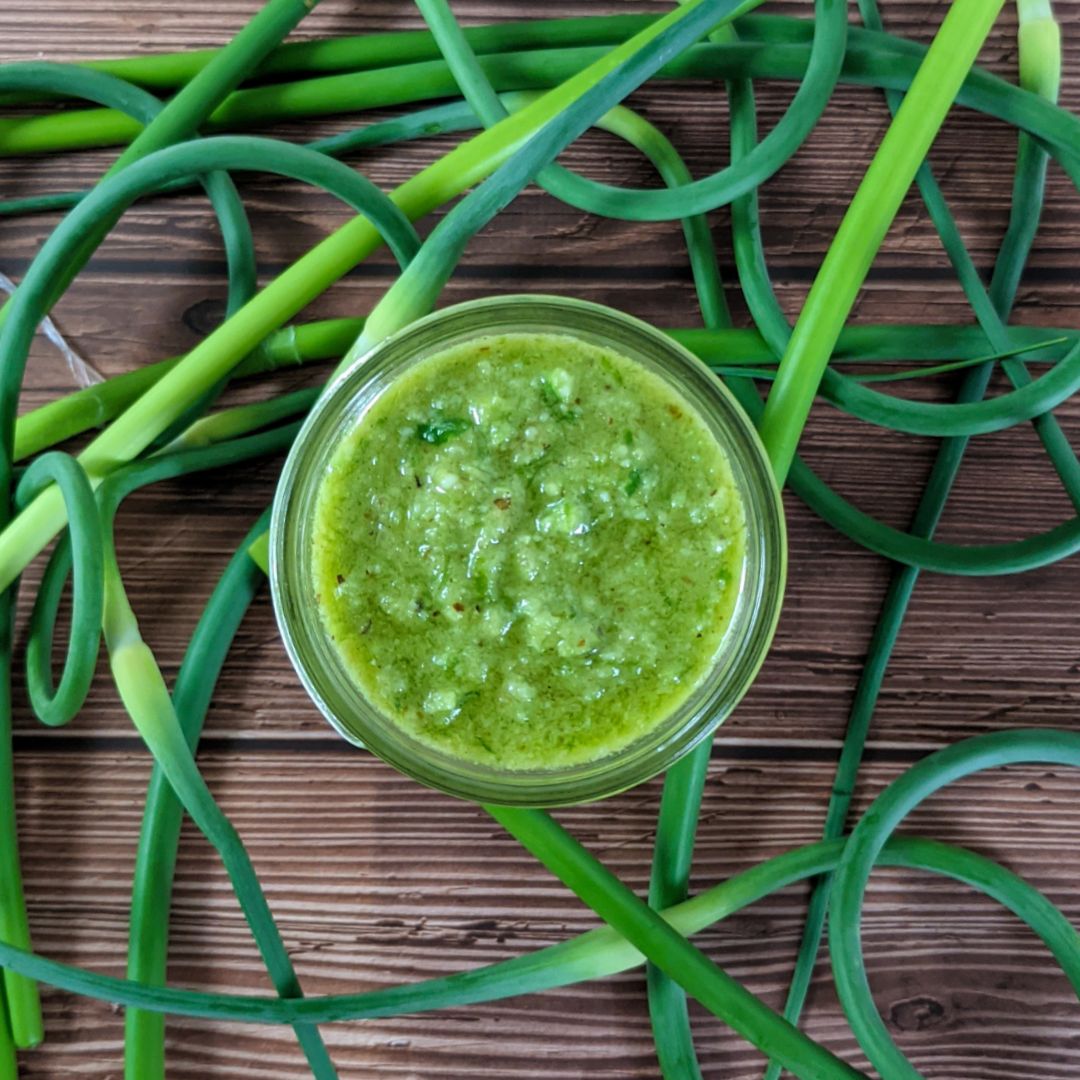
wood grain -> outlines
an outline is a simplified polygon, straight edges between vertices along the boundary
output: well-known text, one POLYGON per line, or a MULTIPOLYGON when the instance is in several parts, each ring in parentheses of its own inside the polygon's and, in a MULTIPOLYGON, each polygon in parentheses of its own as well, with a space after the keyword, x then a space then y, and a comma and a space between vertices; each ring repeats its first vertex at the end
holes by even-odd
MULTIPOLYGON (((383 986, 481 965, 560 940, 595 924, 576 902, 477 809, 422 791, 367 755, 334 751, 205 752, 202 765, 212 789, 245 837, 305 986, 311 994, 383 986)), ((867 907, 866 951, 878 1002, 908 1048, 932 1076, 969 1077, 974 1063, 1021 1053, 1049 1077, 1075 1075, 1078 1025, 1066 984, 1029 932, 991 903, 954 884, 906 871, 878 874, 867 907)), ((327 1027, 343 1075, 552 1076, 648 1076, 650 1050, 637 977, 628 975, 527 999, 402 1019, 327 1027)), ((22 808, 39 948, 67 960, 120 974, 126 925, 127 867, 134 851, 140 815, 129 794, 146 780, 143 755, 62 750, 24 755, 31 781, 22 808), (65 894, 48 892, 57 864, 70 867, 65 894), (84 813, 90 797, 99 805, 98 815, 84 813), (93 893, 93 911, 81 898, 93 893)), ((1080 778, 1037 768, 1015 768, 949 788, 910 819, 911 830, 964 844, 1006 860, 1077 918, 1080 904, 1070 883, 1071 831, 1080 778)), ((702 817, 695 883, 709 884, 817 836, 824 807, 821 758, 801 760, 717 746, 702 817)), ((205 844, 189 831, 185 840, 173 927, 172 980, 181 984, 265 992, 265 978, 221 869, 205 844)), ((699 936, 703 948, 766 999, 778 1005, 798 936, 805 889, 797 886, 763 901, 699 936)), ((660 789, 656 781, 603 806, 563 811, 560 818, 631 884, 643 888, 660 789)), ((208 1045, 231 1077, 230 1054, 248 1057, 254 1044, 279 1076, 304 1075, 287 1032, 178 1021, 171 1023, 173 1076, 205 1076, 208 1045)), ((708 1076, 755 1076, 758 1055, 727 1037, 720 1023, 702 1015, 698 1024, 708 1076)), ((856 1063, 859 1059, 824 978, 816 990, 807 1029, 856 1063)), ((866 764, 859 809, 905 766, 878 753, 866 764)), ((104 1045, 116 1050, 121 1020, 96 1004, 80 1011, 104 1045)), ((28 1075, 54 1076, 41 1060, 28 1054, 28 1075)), ((50 992, 49 1009, 62 1009, 66 997, 50 992)), ((66 1054, 83 1051, 83 1038, 72 1038, 66 1054)))
MULTIPOLYGON (((244 624, 217 691, 200 760, 209 783, 246 840, 309 993, 371 988, 476 966, 561 940, 594 924, 585 910, 476 809, 421 789, 334 738, 295 681, 262 596, 244 624)), ((790 496, 791 580, 776 645, 753 689, 716 739, 694 874, 699 888, 818 836, 846 714, 890 569, 831 531, 790 496)), ((876 1000, 894 1035, 927 1077, 979 1080, 1080 1076, 1080 1032, 1073 993, 1034 936, 990 902, 944 880, 890 870, 875 876, 867 907, 866 948, 876 1000)), ((1074 559, 1023 577, 979 580, 924 576, 889 671, 857 794, 858 809, 925 751, 978 732, 1017 726, 1073 726, 1080 701, 1079 567, 1074 559)), ((131 868, 148 764, 103 670, 84 712, 69 729, 44 732, 24 710, 15 734, 21 835, 36 946, 49 956, 121 974, 131 868)), ((428 1015, 327 1026, 325 1035, 344 1078, 656 1078, 641 976, 632 972, 596 984, 428 1015)), ((221 249, 204 199, 188 195, 144 203, 127 214, 57 309, 57 321, 101 372, 112 373, 189 348, 220 319, 224 293, 221 249)), ((596 220, 530 189, 472 243, 444 301, 514 290, 562 292, 613 304, 662 325, 696 325, 694 295, 677 226, 596 220)), ((205 598, 227 557, 271 495, 279 461, 163 485, 130 499, 120 520, 121 564, 145 632, 171 678, 205 598)), ((1034 767, 1003 770, 949 788, 911 818, 911 830, 972 846, 1021 872, 1077 919, 1077 776, 1034 767)), ((873 92, 841 88, 803 149, 764 190, 762 207, 772 272, 785 310, 795 314, 887 118, 873 92)), ((215 45, 227 40, 255 8, 252 0, 197 0, 182 7, 143 0, 47 0, 0 9, 0 60, 65 59, 215 45)), ((1069 504, 1029 430, 974 441, 941 532, 964 543, 1015 538, 1068 517, 1069 504)), ((216 857, 188 828, 178 871, 170 978, 178 985, 266 992, 266 980, 216 857)), ((907 523, 934 446, 858 425, 821 405, 803 444, 810 462, 862 507, 901 527, 907 523)), ((988 271, 1007 220, 1014 133, 969 112, 951 117, 932 158, 979 267, 988 271)), ((967 322, 970 317, 923 207, 909 197, 860 298, 856 317, 869 321, 967 322)), ((169 1022, 170 1077, 272 1080, 306 1075, 289 1030, 177 1020, 169 1022)), ((794 886, 701 935, 703 948, 777 1007, 797 944, 807 889, 794 886)), ((47 1043, 21 1059, 25 1077, 117 1078, 122 1075, 122 1017, 112 1007, 47 990, 47 1043)), ((1016 309, 1017 321, 1048 326, 1080 323, 1074 191, 1053 168, 1042 226, 1016 309)), ((243 177, 265 280, 348 217, 341 205, 288 183, 243 177)), ((561 819, 634 887, 644 888, 660 787, 657 781, 602 805, 562 812, 561 819)), ((726 158, 726 109, 721 86, 665 84, 635 94, 634 103, 675 140, 698 176, 726 158)), ((90 185, 111 156, 93 152, 1 164, 0 197, 90 185)), ((422 25, 406 0, 325 0, 297 30, 299 37, 422 25)), ((708 1078, 759 1076, 761 1057, 713 1018, 694 1012, 699 1052, 708 1078)), ((394 278, 391 258, 381 252, 312 305, 308 317, 363 313, 394 278)), ((634 185, 652 182, 645 166, 613 139, 589 134, 565 158, 590 175, 634 185)), ((863 1066, 822 963, 812 992, 806 1030, 854 1063, 863 1066)), ((366 154, 356 163, 384 188, 404 180, 451 145, 437 139, 366 154)), ((0 221, 0 271, 21 276, 56 216, 0 221)), ((944 0, 896 0, 882 4, 889 28, 928 41, 944 0)), ((24 408, 71 388, 69 374, 45 346, 35 346, 24 408)), ((1080 108, 1080 16, 1061 3, 1066 57, 1063 104, 1080 108)), ((1008 10, 982 58, 1006 75, 1015 67, 1015 15, 1008 10)), ((470 23, 537 14, 510 0, 469 0, 454 7, 470 23)), ((710 214, 733 309, 746 322, 734 281, 726 210, 710 214)), ((791 96, 790 85, 761 85, 762 129, 776 122, 791 96)), ((306 139, 361 119, 283 125, 275 133, 306 139)), ((1080 431, 1080 403, 1059 410, 1067 432, 1080 431)), ((590 4, 590 10, 658 10, 663 4, 590 4)), ((543 15, 579 14, 582 4, 556 0, 543 15)), ((810 5, 783 2, 776 9, 805 15, 810 5)))

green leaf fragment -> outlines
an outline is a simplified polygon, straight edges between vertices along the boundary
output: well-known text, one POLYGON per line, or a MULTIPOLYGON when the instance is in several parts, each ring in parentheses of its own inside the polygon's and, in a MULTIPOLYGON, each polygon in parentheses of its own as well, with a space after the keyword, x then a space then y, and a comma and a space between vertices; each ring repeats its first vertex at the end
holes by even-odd
POLYGON ((540 395, 543 403, 557 420, 564 421, 576 419, 576 414, 567 404, 556 389, 548 379, 542 378, 539 383, 540 395))
POLYGON ((417 435, 420 440, 432 445, 441 445, 451 438, 462 434, 472 426, 471 421, 461 418, 438 418, 431 421, 419 424, 417 428, 417 435))

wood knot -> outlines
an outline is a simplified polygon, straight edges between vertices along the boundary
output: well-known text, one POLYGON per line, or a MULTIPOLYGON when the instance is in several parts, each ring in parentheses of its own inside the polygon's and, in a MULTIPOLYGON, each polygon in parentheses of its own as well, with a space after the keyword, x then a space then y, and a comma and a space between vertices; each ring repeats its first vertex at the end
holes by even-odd
POLYGON ((927 997, 916 997, 893 1004, 890 1010, 890 1019, 893 1026, 902 1031, 923 1031, 939 1026, 946 1018, 946 1008, 937 1000, 927 997))
POLYGON ((181 317, 183 324, 189 329, 201 337, 209 334, 222 322, 225 316, 225 304, 220 298, 205 298, 189 306, 183 313, 181 317))

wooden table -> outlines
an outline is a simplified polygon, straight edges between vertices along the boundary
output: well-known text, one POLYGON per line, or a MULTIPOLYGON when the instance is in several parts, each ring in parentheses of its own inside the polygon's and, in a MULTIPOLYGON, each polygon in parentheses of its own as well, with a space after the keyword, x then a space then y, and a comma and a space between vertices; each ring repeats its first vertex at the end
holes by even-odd
MULTIPOLYGON (((478 809, 425 790, 336 738, 304 695, 285 657, 264 595, 247 619, 217 692, 199 758, 209 785, 244 837, 308 993, 370 988, 472 967, 565 939, 596 920, 478 809)), ((693 882, 699 888, 819 835, 845 719, 890 568, 836 534, 788 495, 792 566, 786 606, 773 652, 751 693, 716 737, 693 882)), ((876 1001, 900 1045, 931 1078, 1080 1077, 1080 1023, 1071 989, 1035 937, 991 902, 951 883, 904 871, 874 875, 864 937, 876 1001)), ((919 586, 884 689, 857 795, 858 809, 928 750, 979 732, 1019 726, 1074 725, 1080 697, 1080 564, 1075 559, 1027 576, 978 580, 926 576, 919 586)), ((123 974, 129 884, 149 760, 102 671, 83 714, 67 730, 43 731, 24 710, 15 734, 23 866, 36 947, 54 958, 123 974)), ((344 1077, 649 1078, 657 1076, 640 974, 537 996, 413 1017, 329 1026, 323 1032, 344 1077)), ((127 215, 56 310, 64 331, 106 375, 191 347, 222 315, 221 249, 204 199, 188 195, 145 203, 127 215)), ((613 304, 662 325, 696 325, 695 301, 677 226, 595 220, 530 189, 473 242, 443 299, 448 302, 509 290, 558 292, 613 304)), ((147 638, 171 678, 204 600, 229 554, 270 496, 280 461, 164 485, 129 499, 120 526, 121 564, 147 638)), ((912 817, 912 830, 973 847, 1013 867, 1077 918, 1079 776, 1055 769, 1016 767, 955 785, 912 817)), ((773 273, 786 309, 795 313, 886 121, 876 93, 842 89, 803 150, 766 189, 762 208, 773 273)), ((0 56, 6 60, 85 58, 220 44, 254 11, 254 0, 206 0, 181 6, 130 0, 41 0, 0 11, 0 56)), ((186 827, 175 894, 170 979, 178 985, 266 992, 267 980, 218 860, 200 835, 186 827)), ((1014 538, 1068 516, 1068 503, 1028 428, 974 442, 940 535, 972 542, 1014 538)), ((855 424, 820 406, 804 444, 810 462, 860 505, 895 525, 907 525, 933 446, 855 424)), ((1014 133, 968 113, 952 117, 932 156, 980 268, 989 268, 1006 222, 1014 133)), ((858 303, 859 320, 965 321, 970 318, 922 205, 909 198, 858 303)), ((290 1030, 177 1019, 168 1023, 170 1077, 279 1079, 307 1075, 290 1030)), ((807 889, 798 886, 771 897, 699 937, 709 955, 779 1008, 801 928, 807 889)), ((45 989, 47 1043, 22 1057, 25 1077, 121 1077, 122 1014, 110 1006, 45 989)), ((1053 169, 1044 222, 1015 316, 1034 325, 1078 324, 1076 196, 1053 169)), ((348 216, 341 206, 288 183, 243 177, 267 279, 348 216)), ((563 811, 558 817, 636 889, 645 885, 660 787, 657 781, 601 805, 563 811)), ((677 141, 698 175, 726 155, 726 107, 721 87, 666 85, 636 95, 639 106, 677 141)), ((311 36, 420 25, 407 0, 326 0, 297 33, 311 36)), ((2 163, 3 195, 88 185, 110 158, 100 153, 2 163)), ((699 1052, 707 1077, 757 1077, 761 1055, 695 1009, 699 1052)), ((308 317, 365 313, 393 278, 391 259, 381 252, 315 304, 308 317)), ((866 1065, 841 1016, 824 959, 811 994, 806 1030, 857 1065, 866 1065)), ((568 158, 594 176, 647 184, 647 167, 608 137, 588 135, 568 158)), ((401 181, 448 147, 439 139, 366 155, 358 164, 384 188, 401 181)), ((0 221, 0 269, 18 278, 54 222, 53 216, 0 221)), ((889 28, 927 40, 945 5, 937 0, 897 0, 884 6, 889 28)), ((35 346, 25 401, 30 407, 71 387, 53 351, 35 346)), ((1080 107, 1080 16, 1059 1, 1068 46, 1063 102, 1080 107)), ((1010 7, 983 56, 992 68, 1010 74, 1015 64, 1015 17, 1010 7)), ((454 6, 468 23, 542 12, 508 0, 463 0, 454 6)), ((727 282, 734 280, 726 210, 711 215, 727 282)), ((763 127, 774 123, 792 88, 761 87, 763 127)), ((343 128, 342 120, 280 127, 287 138, 343 128)), ((601 6, 552 0, 542 14, 572 14, 601 6)), ((1067 431, 1080 425, 1073 402, 1059 411, 1067 431)), ((740 325, 747 319, 734 288, 728 290, 740 325)))

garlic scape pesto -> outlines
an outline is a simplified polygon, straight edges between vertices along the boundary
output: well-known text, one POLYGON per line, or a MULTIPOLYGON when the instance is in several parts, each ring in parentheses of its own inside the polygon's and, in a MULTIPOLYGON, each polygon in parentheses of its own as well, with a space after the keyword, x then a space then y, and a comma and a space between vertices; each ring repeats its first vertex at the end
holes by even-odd
POLYGON ((725 453, 698 414, 670 385, 636 361, 573 337, 547 333, 506 333, 473 338, 414 364, 379 396, 338 446, 318 487, 311 549, 311 572, 321 619, 347 670, 372 704, 412 736, 457 758, 513 770, 556 768, 590 761, 619 750, 663 721, 709 673, 738 597, 745 553, 745 516, 725 453))

